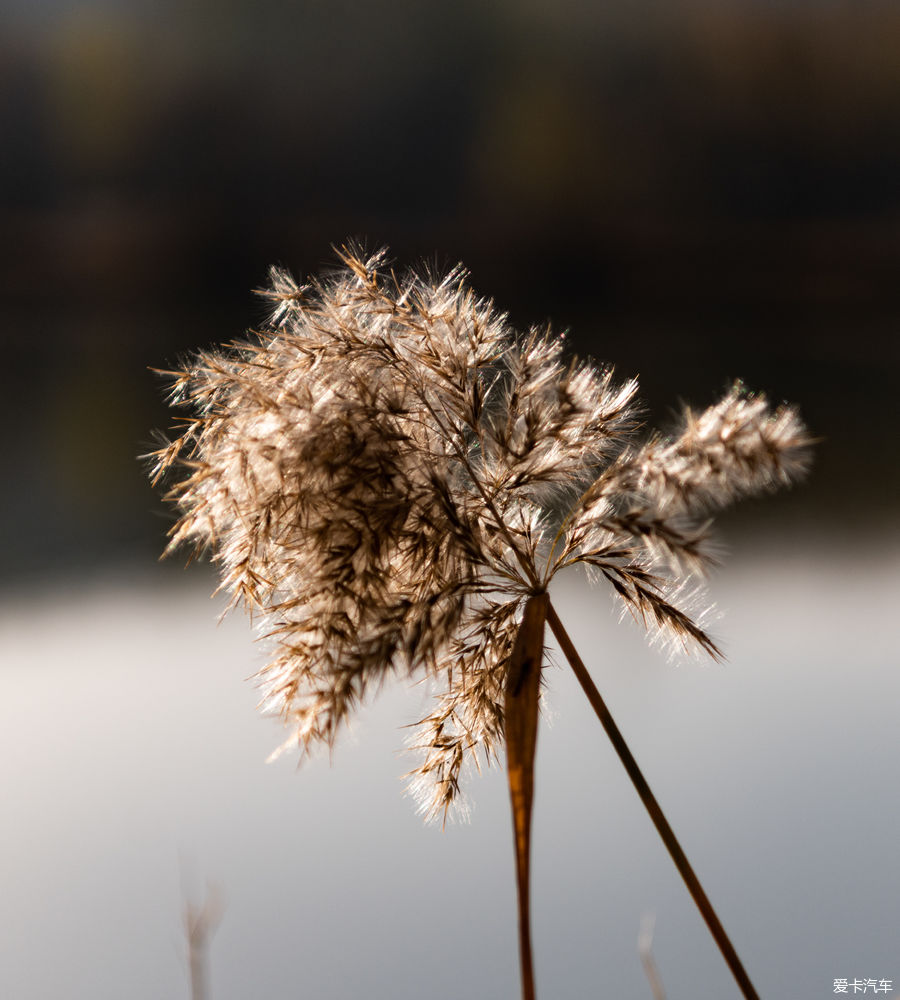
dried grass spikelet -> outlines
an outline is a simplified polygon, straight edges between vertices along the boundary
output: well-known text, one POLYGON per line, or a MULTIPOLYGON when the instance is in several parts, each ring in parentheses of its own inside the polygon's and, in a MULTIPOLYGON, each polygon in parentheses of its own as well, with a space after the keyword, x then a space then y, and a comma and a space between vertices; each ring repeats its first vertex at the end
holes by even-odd
POLYGON ((168 496, 181 511, 167 551, 184 544, 212 551, 225 590, 263 622, 274 653, 259 675, 264 707, 293 726, 291 744, 330 743, 361 699, 390 673, 429 675, 445 687, 432 713, 418 725, 416 744, 424 755, 413 776, 429 816, 445 814, 459 799, 462 770, 479 753, 489 762, 503 742, 503 695, 508 665, 524 603, 567 565, 589 566, 635 618, 680 646, 720 656, 714 642, 676 596, 686 577, 699 576, 709 565, 708 516, 734 499, 790 483, 805 469, 809 441, 795 411, 733 387, 718 404, 699 414, 686 412, 678 435, 637 444, 636 382, 616 383, 610 370, 564 360, 561 341, 546 330, 519 336, 489 301, 475 297, 461 268, 438 280, 425 272, 398 276, 387 267, 385 251, 366 258, 358 248, 343 248, 337 272, 299 287, 284 271, 273 270, 267 295, 275 306, 270 324, 246 342, 199 355, 174 377, 172 400, 190 413, 180 436, 154 454, 154 477, 173 480, 168 496))

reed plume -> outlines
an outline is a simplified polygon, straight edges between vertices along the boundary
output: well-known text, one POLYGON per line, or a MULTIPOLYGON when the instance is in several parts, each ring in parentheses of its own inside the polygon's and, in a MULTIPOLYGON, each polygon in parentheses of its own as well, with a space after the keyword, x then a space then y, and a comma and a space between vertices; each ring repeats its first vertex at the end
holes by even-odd
POLYGON ((527 889, 527 812, 530 817, 534 738, 545 620, 563 627, 545 594, 554 575, 566 567, 583 564, 650 633, 684 649, 721 657, 712 637, 684 603, 686 580, 701 577, 710 565, 709 515, 740 497, 776 488, 798 478, 807 464, 809 440, 796 412, 734 385, 717 404, 700 413, 686 410, 676 434, 635 441, 640 422, 635 380, 617 381, 612 370, 564 359, 563 341, 546 328, 519 335, 492 303, 473 294, 460 267, 439 278, 425 271, 396 275, 383 252, 368 257, 357 248, 344 247, 336 271, 300 286, 283 270, 271 271, 272 320, 247 341, 200 354, 173 376, 172 402, 188 411, 180 435, 154 453, 154 480, 166 477, 180 514, 167 548, 209 549, 226 591, 260 621, 273 653, 258 675, 264 708, 292 727, 286 746, 332 745, 348 715, 390 675, 431 677, 440 687, 433 712, 419 722, 414 743, 422 755, 412 777, 426 816, 441 817, 461 802, 466 764, 496 759, 507 739, 509 765, 523 781, 514 814, 527 889), (532 621, 526 641, 519 630, 524 611, 532 621))

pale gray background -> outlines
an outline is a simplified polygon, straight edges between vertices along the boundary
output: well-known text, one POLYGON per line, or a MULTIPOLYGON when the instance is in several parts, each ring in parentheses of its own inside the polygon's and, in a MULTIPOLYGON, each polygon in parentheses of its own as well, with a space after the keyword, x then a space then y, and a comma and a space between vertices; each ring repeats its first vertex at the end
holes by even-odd
MULTIPOLYGON (((253 687, 244 680, 262 661, 240 614, 216 626, 221 603, 206 599, 212 581, 203 569, 180 577, 143 567, 113 571, 72 585, 7 594, 0 615, 0 785, 4 790, 0 908, 0 994, 17 1000, 187 997, 188 987, 180 914, 186 898, 200 900, 206 880, 220 886, 227 907, 210 952, 212 998, 405 998, 514 997, 518 990, 511 832, 502 772, 471 779, 472 823, 424 829, 403 789, 402 726, 424 712, 424 689, 392 684, 339 743, 333 760, 264 762, 282 737, 277 723, 257 717, 253 687)), ((763 997, 825 1000, 836 977, 890 978, 900 991, 900 891, 897 852, 900 806, 896 788, 898 675, 896 609, 900 595, 900 546, 895 538, 867 551, 809 538, 786 538, 733 552, 711 588, 724 616, 716 627, 730 658, 726 666, 668 662, 646 646, 636 626, 617 623, 607 595, 572 578, 558 581, 553 597, 763 997)), ((738 992, 568 668, 548 671, 548 713, 539 738, 534 857, 534 928, 538 982, 542 997, 650 997, 635 949, 642 915, 656 914, 654 954, 670 997, 735 998, 738 992)))

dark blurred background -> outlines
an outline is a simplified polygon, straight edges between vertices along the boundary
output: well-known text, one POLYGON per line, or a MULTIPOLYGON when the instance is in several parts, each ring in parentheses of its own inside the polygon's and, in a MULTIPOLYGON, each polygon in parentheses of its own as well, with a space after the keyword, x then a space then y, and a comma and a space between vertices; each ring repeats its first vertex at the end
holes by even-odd
POLYGON ((457 2, 317 0, 288 5, 269 0, 197 0, 175 3, 6 0, 0 33, 0 316, 5 453, 2 581, 157 554, 168 521, 135 456, 150 446, 150 429, 171 424, 153 367, 172 365, 187 350, 234 338, 264 318, 265 306, 251 294, 277 261, 301 275, 330 265, 330 245, 351 237, 390 247, 397 262, 467 263, 475 285, 523 326, 551 319, 581 353, 614 362, 622 375, 639 374, 652 419, 666 419, 682 399, 706 406, 733 377, 798 405, 822 442, 811 482, 789 497, 749 505, 737 528, 765 518, 791 527, 870 529, 893 521, 897 513, 896 409, 900 304, 900 7, 895 0, 677 0, 612 4, 585 0, 457 2))

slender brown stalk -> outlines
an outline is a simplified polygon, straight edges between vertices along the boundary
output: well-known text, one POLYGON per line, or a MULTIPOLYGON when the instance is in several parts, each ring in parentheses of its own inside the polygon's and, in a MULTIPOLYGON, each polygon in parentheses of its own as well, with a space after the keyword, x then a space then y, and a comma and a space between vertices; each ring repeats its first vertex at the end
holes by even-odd
POLYGON ((597 715, 651 818, 744 996, 748 1000, 760 1000, 738 956, 655 797, 645 779, 553 606, 548 604, 547 619, 551 629, 597 715))
POLYGON ((523 1000, 535 1000, 535 991, 530 930, 530 862, 531 822, 534 786, 534 768, 538 722, 538 711, 546 616, 549 600, 546 591, 529 597, 511 655, 506 685, 504 706, 508 771, 516 856, 520 964, 523 1000))
POLYGON ((640 958, 653 995, 653 1000, 667 1000, 661 978, 652 953, 652 931, 653 921, 652 917, 647 917, 642 922, 638 940, 638 949, 640 958))
POLYGON ((206 971, 209 944, 221 918, 223 910, 222 897, 213 889, 208 889, 205 901, 199 905, 189 902, 185 906, 184 924, 187 939, 191 992, 191 1000, 207 1000, 208 996, 206 971))

